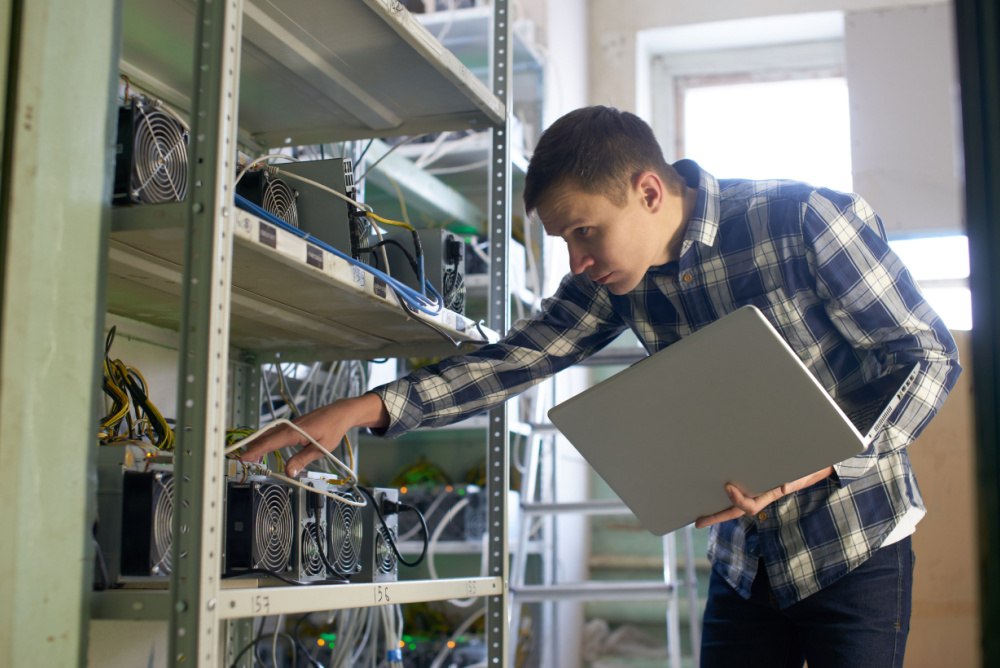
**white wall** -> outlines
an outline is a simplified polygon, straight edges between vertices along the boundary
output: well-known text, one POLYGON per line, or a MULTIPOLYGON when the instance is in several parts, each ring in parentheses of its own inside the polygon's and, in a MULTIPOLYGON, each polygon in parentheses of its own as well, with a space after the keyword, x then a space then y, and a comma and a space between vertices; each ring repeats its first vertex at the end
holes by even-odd
MULTIPOLYGON (((938 0, 759 0, 755 2, 724 0, 708 3, 642 0, 628 3, 594 0, 590 4, 590 32, 592 44, 589 103, 608 104, 635 111, 651 119, 649 59, 657 47, 656 33, 666 28, 746 18, 837 11, 844 11, 844 59, 851 100, 852 154, 855 190, 866 197, 883 218, 891 236, 961 232, 964 227, 961 195, 963 185, 959 98, 951 3, 938 0)), ((658 130, 668 155, 670 134, 658 130)))
POLYGON ((589 68, 590 103, 612 105, 627 109, 634 108, 636 97, 636 46, 638 33, 651 28, 764 16, 841 10, 857 11, 948 3, 944 0, 716 0, 709 2, 689 2, 678 0, 591 0, 589 4, 589 42, 592 52, 589 68))
POLYGON ((851 112, 854 189, 865 197, 883 219, 889 234, 932 234, 963 229, 963 181, 960 100, 951 5, 939 4, 928 6, 848 13, 845 19, 845 53, 851 112))

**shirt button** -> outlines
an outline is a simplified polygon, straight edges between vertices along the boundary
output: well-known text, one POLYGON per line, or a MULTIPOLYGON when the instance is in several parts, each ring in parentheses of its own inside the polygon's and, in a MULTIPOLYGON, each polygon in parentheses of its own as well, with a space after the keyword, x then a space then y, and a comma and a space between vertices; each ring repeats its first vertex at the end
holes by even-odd
POLYGON ((686 283, 689 283, 693 281, 693 275, 690 273, 685 273, 682 277, 682 281, 686 283))
POLYGON ((757 514, 757 519, 760 521, 766 521, 768 517, 767 513, 763 511, 762 511, 757 514))

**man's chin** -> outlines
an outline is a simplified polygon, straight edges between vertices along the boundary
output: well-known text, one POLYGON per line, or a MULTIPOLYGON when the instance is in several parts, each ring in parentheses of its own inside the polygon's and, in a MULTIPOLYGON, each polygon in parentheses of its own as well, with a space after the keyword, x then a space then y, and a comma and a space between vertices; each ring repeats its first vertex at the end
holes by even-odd
POLYGON ((618 281, 610 282, 604 285, 613 295, 621 296, 627 294, 633 290, 638 285, 638 281, 620 280, 618 281))

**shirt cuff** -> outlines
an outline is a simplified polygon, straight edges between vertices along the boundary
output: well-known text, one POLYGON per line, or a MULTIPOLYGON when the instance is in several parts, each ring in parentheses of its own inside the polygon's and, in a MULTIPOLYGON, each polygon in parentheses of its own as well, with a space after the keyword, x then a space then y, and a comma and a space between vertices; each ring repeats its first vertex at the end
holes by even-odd
POLYGON ((838 484, 842 488, 848 486, 856 480, 865 476, 871 470, 877 459, 874 445, 870 445, 864 453, 855 456, 834 465, 834 477, 838 484))
POLYGON ((388 438, 396 438, 420 426, 424 413, 422 409, 423 404, 416 389, 416 385, 405 377, 373 389, 369 392, 380 397, 389 416, 389 425, 383 429, 370 429, 371 433, 388 438))

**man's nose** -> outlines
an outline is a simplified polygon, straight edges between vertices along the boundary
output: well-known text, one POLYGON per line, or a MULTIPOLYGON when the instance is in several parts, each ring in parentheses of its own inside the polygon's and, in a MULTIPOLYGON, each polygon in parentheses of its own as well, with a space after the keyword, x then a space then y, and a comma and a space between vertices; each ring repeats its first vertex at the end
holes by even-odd
POLYGON ((586 252, 580 249, 575 249, 570 246, 569 251, 571 272, 575 275, 581 274, 588 268, 594 264, 593 258, 586 252))

